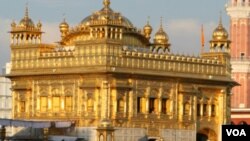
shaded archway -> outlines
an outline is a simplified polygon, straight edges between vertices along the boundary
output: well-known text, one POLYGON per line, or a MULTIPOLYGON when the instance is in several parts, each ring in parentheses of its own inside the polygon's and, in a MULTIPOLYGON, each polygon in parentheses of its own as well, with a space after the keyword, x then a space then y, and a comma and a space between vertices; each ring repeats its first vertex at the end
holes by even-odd
POLYGON ((202 129, 197 132, 196 141, 208 141, 206 140, 213 141, 217 141, 217 135, 214 130, 213 130, 209 128, 204 128, 202 129))
POLYGON ((207 135, 199 133, 197 133, 196 137, 196 141, 207 141, 208 137, 207 135))
POLYGON ((240 120, 239 125, 248 125, 246 121, 241 121, 240 120))

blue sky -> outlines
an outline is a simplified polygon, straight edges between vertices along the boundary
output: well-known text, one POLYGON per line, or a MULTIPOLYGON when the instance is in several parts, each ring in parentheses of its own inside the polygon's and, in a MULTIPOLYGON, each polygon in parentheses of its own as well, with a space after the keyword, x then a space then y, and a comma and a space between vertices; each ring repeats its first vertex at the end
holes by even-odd
MULTIPOLYGON (((222 14, 223 24, 227 30, 229 25, 229 18, 225 10, 225 4, 230 0, 111 0, 111 7, 114 11, 122 13, 122 15, 127 17, 137 28, 142 28, 147 21, 147 17, 150 16, 150 23, 154 29, 152 36, 158 30, 160 23, 160 17, 163 17, 163 26, 170 39, 171 47, 171 52, 180 54, 193 55, 198 55, 200 51, 200 31, 202 23, 204 28, 206 44, 205 45, 207 51, 209 46, 208 42, 211 38, 211 33, 217 26, 221 10, 222 14)), ((0 66, 3 67, 6 62, 10 61, 10 52, 8 31, 10 30, 10 25, 13 20, 18 23, 23 17, 26 4, 28 1, 29 15, 36 24, 40 20, 44 26, 42 28, 45 33, 43 36, 43 43, 54 43, 60 39, 59 29, 58 27, 64 16, 71 27, 77 25, 80 21, 93 12, 102 9, 102 0, 1 0, 0 11, 0 66)))

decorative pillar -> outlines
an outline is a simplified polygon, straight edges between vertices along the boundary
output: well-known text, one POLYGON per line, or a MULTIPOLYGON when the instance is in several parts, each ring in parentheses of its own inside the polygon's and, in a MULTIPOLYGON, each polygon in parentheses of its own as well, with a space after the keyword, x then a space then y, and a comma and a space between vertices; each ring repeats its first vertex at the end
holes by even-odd
POLYGON ((48 141, 49 128, 44 128, 43 131, 43 141, 48 141))
POLYGON ((122 38, 122 34, 123 36, 122 31, 122 29, 120 29, 120 34, 119 32, 120 36, 119 35, 121 41, 122 38))
POLYGON ((182 119, 183 115, 183 96, 184 95, 180 94, 178 96, 178 105, 179 109, 178 114, 178 120, 180 121, 184 120, 182 119))
POLYGON ((114 128, 112 126, 110 119, 110 83, 107 81, 103 81, 102 84, 102 93, 104 97, 102 102, 105 104, 101 104, 105 107, 102 107, 102 111, 105 113, 102 113, 102 120, 99 126, 96 130, 97 130, 97 141, 114 141, 114 128))
POLYGON ((127 117, 131 118, 132 117, 135 110, 133 110, 133 103, 134 105, 133 101, 134 103, 133 98, 133 92, 131 91, 129 91, 129 102, 128 100, 129 105, 128 103, 129 109, 129 116, 127 117))

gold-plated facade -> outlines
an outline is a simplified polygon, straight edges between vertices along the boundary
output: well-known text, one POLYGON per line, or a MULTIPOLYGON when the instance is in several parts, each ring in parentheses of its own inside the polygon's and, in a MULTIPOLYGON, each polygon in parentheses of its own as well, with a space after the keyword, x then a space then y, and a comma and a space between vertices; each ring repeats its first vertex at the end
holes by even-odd
MULTIPOLYGON (((166 140, 175 140, 182 138, 195 141, 197 133, 207 136, 212 141, 220 140, 221 125, 230 122, 230 90, 236 84, 231 78, 230 54, 222 50, 204 53, 199 57, 170 54, 169 39, 162 26, 156 34, 154 43, 150 43, 149 36, 152 32, 147 29, 145 34, 137 30, 129 20, 111 9, 109 0, 104 0, 102 9, 82 20, 80 24, 70 29, 65 20, 59 25, 62 39, 58 45, 44 44, 40 42, 42 34, 41 25, 35 26, 26 13, 25 18, 30 20, 21 21, 19 25, 12 23, 11 34, 11 61, 12 65, 11 72, 7 77, 11 78, 13 102, 13 114, 15 119, 38 120, 52 120, 75 121, 76 127, 80 129, 92 127, 97 128, 96 134, 92 135, 86 134, 86 138, 90 140, 102 140, 105 135, 110 135, 110 138, 121 141, 125 140, 134 141, 144 137, 166 140)), ((49 134, 52 135, 59 132, 48 130, 49 134)), ((83 136, 83 134, 73 134, 77 136, 83 136)))

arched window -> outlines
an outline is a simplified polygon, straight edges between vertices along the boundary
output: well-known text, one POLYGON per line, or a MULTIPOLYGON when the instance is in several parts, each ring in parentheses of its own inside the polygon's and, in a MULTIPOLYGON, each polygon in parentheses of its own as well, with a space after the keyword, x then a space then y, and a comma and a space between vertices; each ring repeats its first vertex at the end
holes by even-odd
POLYGON ((201 115, 201 104, 197 104, 197 117, 200 117, 201 115))
POLYGON ((146 109, 145 111, 145 98, 141 97, 137 97, 137 112, 140 113, 145 113, 146 109))
POLYGON ((148 109, 149 107, 148 111, 149 109, 149 113, 156 113, 157 111, 158 106, 157 108, 158 102, 159 101, 155 98, 149 98, 149 105, 148 109))
POLYGON ((124 112, 124 103, 123 99, 119 99, 118 101, 117 99, 117 112, 124 112))
POLYGON ((104 140, 104 138, 102 134, 101 133, 99 140, 102 141, 104 140))
POLYGON ((184 112, 183 110, 184 114, 185 115, 190 115, 190 109, 191 107, 189 103, 187 101, 184 105, 184 110, 183 108, 184 112))
POLYGON ((47 110, 48 104, 47 97, 45 96, 41 96, 40 99, 40 108, 41 112, 46 112, 47 110))
POLYGON ((72 96, 66 96, 65 99, 65 110, 67 111, 71 111, 72 109, 72 96))
POLYGON ((21 112, 26 112, 26 105, 25 101, 21 101, 19 102, 20 108, 20 112, 23 113, 21 112))
POLYGON ((246 121, 240 121, 239 125, 248 125, 246 121))
POLYGON ((217 105, 213 104, 211 106, 211 116, 214 117, 216 116, 216 106, 217 105))
POLYGON ((59 112, 60 110, 60 97, 58 96, 53 96, 52 99, 52 104, 54 113, 55 112, 59 112))
POLYGON ((208 113, 207 108, 207 104, 203 104, 203 115, 206 116, 207 116, 207 111, 208 113))
POLYGON ((93 112, 94 108, 94 100, 93 102, 92 98, 89 98, 87 101, 87 108, 88 112, 93 112))
POLYGON ((166 114, 167 114, 167 100, 168 102, 167 98, 163 98, 162 101, 162 102, 161 106, 162 104, 161 109, 161 113, 166 114))

